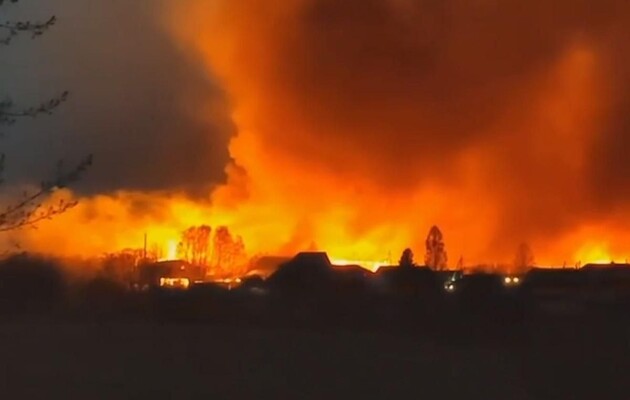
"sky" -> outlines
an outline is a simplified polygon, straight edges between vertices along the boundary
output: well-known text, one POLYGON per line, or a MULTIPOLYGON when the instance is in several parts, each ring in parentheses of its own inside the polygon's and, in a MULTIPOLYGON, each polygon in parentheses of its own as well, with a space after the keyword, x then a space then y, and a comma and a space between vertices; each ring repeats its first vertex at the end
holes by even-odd
MULTIPOLYGON (((15 125, 5 139, 13 179, 24 182, 42 175, 57 158, 75 159, 94 152, 96 165, 73 192, 88 201, 95 196, 152 198, 139 204, 163 203, 164 193, 174 193, 195 212, 231 223, 257 251, 289 253, 304 248, 324 248, 354 259, 382 258, 409 245, 421 253, 425 235, 435 223, 445 234, 452 264, 461 256, 478 262, 495 259, 508 260, 521 242, 529 242, 540 260, 556 263, 599 257, 627 258, 630 215, 630 162, 626 154, 629 143, 630 58, 624 47, 630 35, 630 6, 626 1, 460 0, 206 0, 109 2, 57 0, 41 4, 25 0, 19 5, 2 6, 8 14, 43 19, 54 12, 60 23, 39 40, 20 39, 3 51, 0 67, 9 95, 17 102, 29 103, 67 89, 73 96, 55 115, 15 125)), ((99 211, 89 217, 69 217, 73 222, 99 220, 99 211)))
POLYGON ((61 157, 71 163, 92 152, 96 161, 88 179, 83 180, 75 188, 81 194, 105 193, 120 190, 143 190, 182 189, 194 196, 206 196, 211 187, 225 180, 223 168, 228 159, 227 143, 233 132, 223 90, 197 66, 184 60, 173 42, 162 28, 157 17, 159 3, 153 0, 101 2, 97 1, 55 0, 42 3, 27 0, 15 5, 4 5, 1 12, 15 19, 45 20, 55 14, 60 22, 36 41, 26 37, 17 38, 10 46, 1 48, 0 72, 3 77, 3 96, 11 98, 18 105, 32 105, 68 90, 72 96, 53 116, 23 121, 8 130, 4 145, 10 158, 8 177, 17 181, 42 179, 61 157))

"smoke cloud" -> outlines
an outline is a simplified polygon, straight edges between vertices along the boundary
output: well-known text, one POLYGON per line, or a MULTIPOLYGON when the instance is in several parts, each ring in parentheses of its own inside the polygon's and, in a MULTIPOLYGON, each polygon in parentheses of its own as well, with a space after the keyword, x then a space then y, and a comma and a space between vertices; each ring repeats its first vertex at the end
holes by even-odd
POLYGON ((22 121, 7 130, 3 146, 9 157, 7 174, 12 182, 31 182, 48 177, 50 171, 60 157, 71 163, 92 152, 96 161, 88 177, 76 187, 80 195, 102 194, 122 190, 154 191, 163 190, 181 190, 193 195, 206 197, 210 188, 225 181, 224 166, 229 159, 227 144, 233 132, 223 91, 198 65, 187 62, 158 21, 160 2, 145 0, 129 2, 95 2, 75 0, 54 0, 43 4, 27 0, 2 6, 3 17, 15 20, 44 20, 55 14, 59 22, 37 41, 22 36, 0 50, 2 57, 0 72, 4 76, 1 96, 11 96, 16 105, 29 106, 37 104, 68 89, 71 98, 51 116, 22 121))
MULTIPOLYGON (((32 51, 56 64, 37 72, 38 80, 55 83, 74 92, 73 100, 54 117, 52 134, 66 138, 63 146, 50 140, 51 148, 71 157, 94 151, 98 165, 78 193, 96 196, 79 206, 81 211, 48 226, 40 236, 50 238, 65 224, 99 223, 109 240, 93 240, 92 252, 116 238, 117 246, 130 242, 122 232, 132 230, 137 243, 144 221, 170 233, 197 223, 226 224, 244 238, 250 252, 289 253, 303 249, 324 248, 336 258, 394 260, 407 245, 420 255, 427 232, 436 223, 443 231, 452 266, 461 255, 466 262, 510 261, 520 242, 529 242, 539 263, 558 263, 626 257, 630 208, 630 162, 624 153, 630 142, 630 57, 624 47, 630 38, 630 6, 626 1, 460 0, 219 0, 143 1, 99 5, 73 0, 57 0, 54 5, 62 23, 32 51), (211 198, 211 204, 190 199, 190 193, 211 198)), ((25 98, 51 87, 27 81, 27 71, 10 67, 25 98)), ((39 120, 22 125, 26 131, 52 126, 39 120)), ((32 150, 36 139, 20 138, 18 147, 32 150)), ((37 160, 17 169, 36 171, 37 160)), ((23 51, 11 49, 11 60, 23 51)))
POLYGON ((623 49, 630 30, 630 8, 625 1, 548 1, 304 0, 281 2, 248 0, 240 1, 188 1, 175 5, 167 13, 179 42, 219 80, 235 106, 234 119, 240 133, 230 146, 232 156, 249 176, 250 204, 285 203, 284 218, 305 226, 330 247, 333 237, 351 243, 397 237, 419 247, 432 222, 441 226, 459 253, 478 259, 511 254, 521 240, 533 242, 543 255, 558 251, 577 231, 604 224, 611 226, 607 238, 592 238, 610 243, 620 240, 620 229, 613 229, 628 207, 628 182, 630 163, 624 153, 628 139, 628 57, 623 49))

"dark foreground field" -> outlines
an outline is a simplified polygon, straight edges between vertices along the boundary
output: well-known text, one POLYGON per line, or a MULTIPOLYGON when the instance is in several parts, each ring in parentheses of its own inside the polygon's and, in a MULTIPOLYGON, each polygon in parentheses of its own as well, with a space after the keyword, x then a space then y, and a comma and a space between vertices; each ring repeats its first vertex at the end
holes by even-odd
MULTIPOLYGON (((626 325, 602 326, 559 325, 552 328, 532 327, 521 343, 507 341, 497 344, 466 341, 450 344, 448 339, 438 341, 402 333, 376 333, 338 330, 302 330, 286 328, 257 328, 217 326, 208 324, 178 324, 99 322, 0 322, 0 396, 4 399, 98 399, 126 398, 149 399, 324 399, 409 398, 442 399, 627 399, 630 394, 630 332, 626 325)), ((446 336, 465 336, 467 332, 451 333, 446 336)))

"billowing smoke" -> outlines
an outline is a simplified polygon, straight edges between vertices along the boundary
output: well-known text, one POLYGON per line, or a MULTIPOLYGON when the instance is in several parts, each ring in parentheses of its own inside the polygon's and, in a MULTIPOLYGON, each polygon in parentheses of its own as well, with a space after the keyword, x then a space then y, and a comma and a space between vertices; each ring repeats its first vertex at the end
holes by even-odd
POLYGON ((124 2, 88 2, 77 0, 53 0, 45 3, 24 0, 14 4, 3 4, 1 17, 16 20, 44 20, 55 14, 59 22, 43 36, 35 40, 23 35, 1 49, 3 85, 0 96, 10 96, 18 106, 34 105, 68 89, 70 99, 51 116, 22 121, 7 130, 2 150, 8 153, 8 174, 12 182, 30 181, 44 178, 59 158, 63 158, 70 163, 92 152, 96 161, 88 176, 75 188, 82 194, 100 194, 120 190, 181 190, 206 197, 211 187, 226 180, 222 169, 229 158, 227 144, 233 130, 223 92, 204 72, 199 65, 187 62, 158 21, 159 2, 151 0, 124 2))
POLYGON ((250 251, 287 253, 310 248, 328 249, 333 256, 354 259, 396 259, 407 245, 421 255, 426 232, 436 223, 443 231, 451 265, 462 255, 466 262, 512 260, 518 244, 528 241, 539 263, 587 261, 603 257, 625 257, 630 217, 630 162, 624 153, 629 143, 630 57, 624 47, 630 38, 630 7, 625 0, 562 0, 558 1, 526 0, 188 0, 96 6, 73 0, 57 0, 65 9, 86 11, 93 19, 71 18, 46 40, 62 40, 60 76, 70 75, 79 82, 75 104, 64 108, 55 131, 72 131, 76 154, 94 148, 98 168, 81 191, 106 194, 116 190, 135 191, 84 202, 80 212, 50 225, 48 238, 65 223, 84 226, 93 220, 110 239, 131 229, 137 241, 144 222, 175 230, 197 223, 226 224, 243 237, 250 251), (228 182, 211 191, 212 206, 181 199, 184 193, 206 193, 226 178, 228 182), (102 25, 94 35, 78 35, 97 22, 102 25))
POLYGON ((310 233, 302 245, 312 241, 329 248, 338 239, 359 252, 365 239, 373 249, 385 245, 398 252, 403 240, 419 247, 432 222, 441 226, 456 253, 478 259, 509 256, 521 241, 531 241, 543 256, 562 251, 572 251, 554 258, 575 256, 577 243, 571 239, 579 231, 593 232, 604 223, 608 227, 607 236, 590 238, 603 246, 617 246, 624 232, 619 222, 628 207, 630 163, 624 153, 628 143, 628 55, 623 49, 630 30, 630 6, 623 0, 592 1, 472 1, 394 0, 194 1, 176 3, 167 13, 177 38, 222 84, 235 107, 234 117, 239 133, 231 145, 231 154, 248 176, 249 200, 238 200, 242 208, 282 203, 280 219, 310 233))

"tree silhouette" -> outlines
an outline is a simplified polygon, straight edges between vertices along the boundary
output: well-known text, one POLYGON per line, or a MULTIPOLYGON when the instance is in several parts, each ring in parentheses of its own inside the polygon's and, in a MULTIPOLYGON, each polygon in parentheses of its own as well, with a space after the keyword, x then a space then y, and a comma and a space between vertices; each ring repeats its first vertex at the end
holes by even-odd
POLYGON ((121 282, 129 282, 132 278, 135 271, 142 262, 151 261, 156 261, 156 258, 151 254, 145 254, 144 249, 125 249, 118 252, 105 254, 105 255, 102 261, 102 267, 103 271, 108 278, 121 282))
POLYGON ((425 243, 426 245, 425 264, 429 267, 435 270, 442 270, 446 269, 447 259, 447 255, 443 238, 443 236, 440 230, 437 226, 433 226, 430 230, 425 243))
POLYGON ((399 260, 399 266, 402 267, 411 267, 415 266, 414 260, 414 256, 412 251, 410 248, 406 248, 403 252, 399 260))
MULTIPOLYGON (((32 39, 40 36, 53 26, 57 21, 54 15, 43 21, 7 21, 0 23, 0 31, 4 33, 0 37, 0 44, 5 45, 10 44, 13 39, 20 34, 30 35, 32 39)), ((17 3, 19 0, 7 0, 11 3, 17 3)), ((0 7, 4 5, 5 0, 0 0, 0 7)))
MULTIPOLYGON (((20 198, 0 211, 0 232, 13 230, 29 226, 33 226, 40 222, 51 218, 68 210, 76 205, 76 201, 61 200, 55 204, 45 205, 46 199, 54 192, 76 182, 85 171, 92 163, 92 156, 90 155, 77 164, 68 169, 64 167, 64 163, 59 160, 53 178, 42 181, 36 190, 23 192, 20 198)), ((64 92, 60 95, 52 98, 36 106, 22 108, 15 106, 12 100, 4 95, 5 100, 0 100, 0 127, 7 127, 15 123, 22 118, 34 118, 42 114, 50 114, 68 98, 68 92, 64 92)), ((0 23, 0 45, 9 45, 19 34, 26 34, 34 38, 40 36, 56 23, 56 17, 52 16, 44 22, 22 21, 7 21, 0 23)), ((6 153, 0 151, 0 176, 5 170, 6 153)), ((6 4, 6 0, 0 0, 0 7, 6 4)), ((15 4, 18 0, 8 0, 15 4)), ((0 185, 5 182, 0 178, 0 185)))
POLYGON ((191 257, 192 247, 192 238, 191 231, 192 227, 187 229, 180 234, 180 240, 177 246, 177 255, 180 259, 188 261, 191 257))
POLYGON ((209 257, 211 233, 212 231, 211 227, 207 225, 200 225, 202 226, 191 227, 182 232, 180 242, 178 248, 179 257, 184 260, 189 262, 192 264, 202 266, 207 266, 209 257))
POLYGON ((237 275, 243 272, 247 266, 245 247, 243 240, 239 235, 234 239, 227 226, 221 226, 216 229, 213 242, 213 260, 212 265, 215 269, 215 273, 227 275, 237 275))
POLYGON ((530 247, 527 243, 521 243, 518 247, 516 253, 514 261, 514 267, 516 271, 521 272, 525 271, 533 266, 535 261, 533 253, 530 247))

